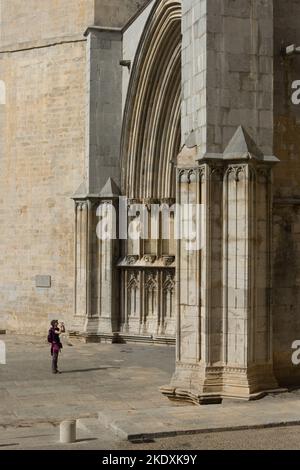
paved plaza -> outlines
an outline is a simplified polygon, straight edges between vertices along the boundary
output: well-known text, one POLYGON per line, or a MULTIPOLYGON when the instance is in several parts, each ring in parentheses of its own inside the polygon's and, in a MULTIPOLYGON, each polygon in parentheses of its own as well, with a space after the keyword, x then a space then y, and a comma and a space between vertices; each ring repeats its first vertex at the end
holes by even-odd
POLYGON ((6 342, 7 352, 7 364, 0 366, 1 381, 0 390, 0 424, 8 426, 50 422, 54 424, 68 418, 96 417, 99 412, 108 408, 114 410, 144 408, 146 402, 149 408, 167 405, 169 401, 161 395, 158 388, 169 380, 174 367, 174 348, 166 346, 155 346, 112 344, 85 344, 75 341, 71 347, 65 339, 63 350, 59 360, 59 367, 63 373, 55 376, 51 371, 50 347, 43 338, 33 337, 27 339, 23 336, 0 336, 6 342))
POLYGON ((225 401, 222 405, 201 406, 181 405, 168 401, 159 391, 160 386, 168 383, 174 368, 174 347, 133 344, 85 344, 75 341, 71 345, 66 339, 60 361, 61 375, 52 375, 49 347, 44 338, 17 336, 0 336, 7 346, 7 365, 0 365, 0 449, 134 449, 145 448, 149 449, 270 448, 299 448, 298 437, 300 418, 300 393, 296 391, 270 396, 256 402, 225 401), (77 419, 78 434, 76 443, 71 445, 58 444, 60 422, 67 418, 77 419))

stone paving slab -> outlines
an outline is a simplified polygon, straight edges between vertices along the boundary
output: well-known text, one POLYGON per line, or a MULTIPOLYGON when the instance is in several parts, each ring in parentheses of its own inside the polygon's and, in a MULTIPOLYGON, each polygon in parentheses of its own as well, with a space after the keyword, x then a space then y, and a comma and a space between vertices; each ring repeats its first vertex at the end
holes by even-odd
POLYGON ((106 410, 98 413, 98 417, 101 423, 114 432, 121 438, 133 441, 136 440, 158 438, 188 434, 264 428, 298 425, 300 424, 300 400, 294 396, 281 399, 273 396, 271 400, 266 399, 261 401, 240 403, 234 402, 219 405, 197 406, 173 407, 150 408, 141 410, 106 410))

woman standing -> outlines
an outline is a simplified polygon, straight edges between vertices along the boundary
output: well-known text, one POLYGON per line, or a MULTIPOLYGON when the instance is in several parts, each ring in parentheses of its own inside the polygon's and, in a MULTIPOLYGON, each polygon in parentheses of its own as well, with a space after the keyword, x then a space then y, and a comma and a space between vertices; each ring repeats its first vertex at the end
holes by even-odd
POLYGON ((60 340, 60 334, 65 332, 65 327, 63 323, 59 324, 58 320, 52 320, 51 323, 51 327, 49 330, 48 337, 48 341, 51 345, 52 367, 52 373, 54 374, 61 373, 58 369, 58 359, 59 353, 63 346, 60 340))

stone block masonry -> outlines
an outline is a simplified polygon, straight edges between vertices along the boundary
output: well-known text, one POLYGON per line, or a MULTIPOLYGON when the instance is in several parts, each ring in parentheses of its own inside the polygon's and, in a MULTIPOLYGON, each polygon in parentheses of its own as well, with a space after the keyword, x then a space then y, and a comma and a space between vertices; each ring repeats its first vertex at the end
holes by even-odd
POLYGON ((29 326, 36 334, 46 329, 50 316, 67 318, 72 312, 73 296, 73 203, 70 198, 75 189, 79 186, 84 170, 85 131, 83 126, 85 115, 85 42, 76 42, 26 51, 0 55, 0 73, 7 85, 7 103, 2 114, 1 131, 5 135, 0 158, 1 212, 0 211, 1 229, 0 276, 1 282, 0 296, 1 314, 8 316, 7 328, 22 332, 29 326), (51 288, 36 288, 35 277, 39 275, 49 275, 52 279, 51 288))

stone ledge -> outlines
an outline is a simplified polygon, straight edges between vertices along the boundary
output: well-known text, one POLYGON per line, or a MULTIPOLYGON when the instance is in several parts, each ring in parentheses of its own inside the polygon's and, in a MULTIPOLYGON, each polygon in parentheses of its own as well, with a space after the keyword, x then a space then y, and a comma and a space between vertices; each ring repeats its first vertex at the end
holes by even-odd
POLYGON ((85 333, 81 333, 73 331, 69 331, 69 339, 78 341, 86 343, 103 343, 118 344, 135 343, 151 344, 168 345, 175 345, 175 338, 169 337, 160 336, 142 335, 135 335, 123 333, 114 333, 110 334, 98 333, 90 333, 92 334, 85 333))
POLYGON ((255 402, 238 405, 234 402, 223 405, 217 405, 205 407, 189 406, 176 406, 139 410, 128 410, 116 411, 108 410, 98 413, 98 418, 100 422, 110 429, 119 437, 130 441, 205 433, 239 430, 261 429, 286 426, 295 426, 300 424, 300 404, 295 400, 277 401, 272 401, 255 402))

